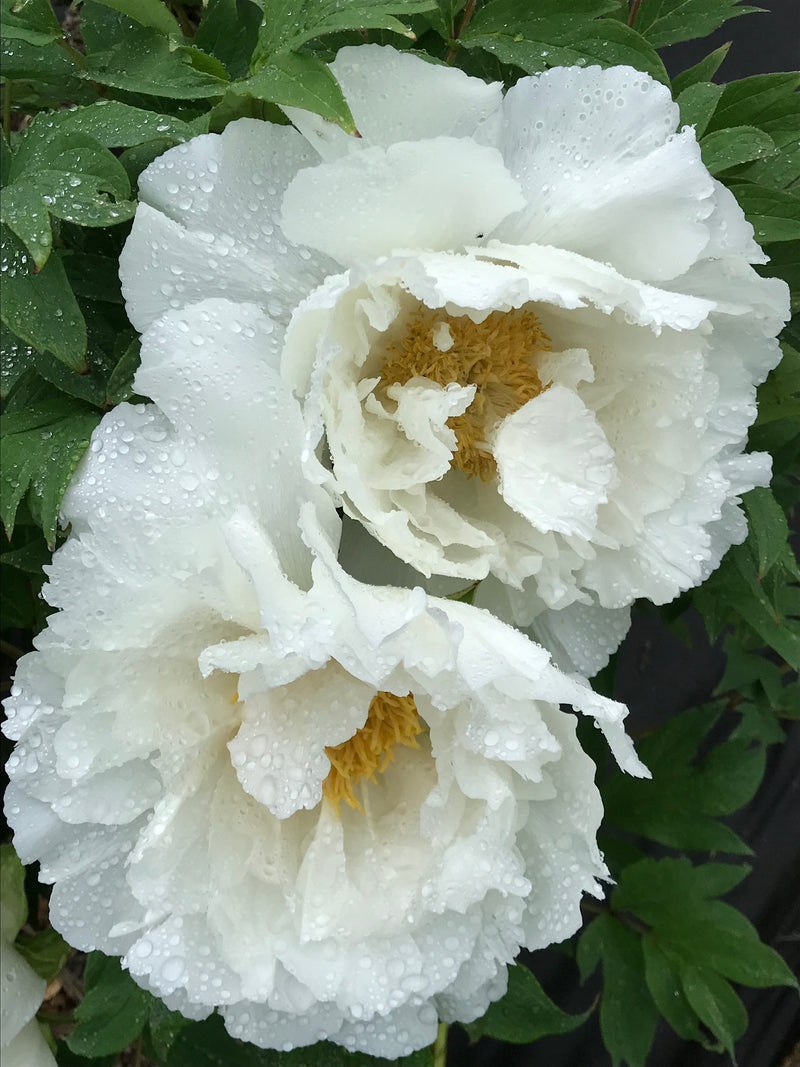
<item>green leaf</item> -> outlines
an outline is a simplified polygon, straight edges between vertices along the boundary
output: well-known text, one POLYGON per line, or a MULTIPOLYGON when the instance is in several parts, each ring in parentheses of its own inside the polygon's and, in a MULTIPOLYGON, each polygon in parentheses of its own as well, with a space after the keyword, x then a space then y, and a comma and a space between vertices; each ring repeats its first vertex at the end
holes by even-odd
POLYGON ((727 1051, 733 1058, 735 1041, 746 1031, 748 1019, 746 1009, 727 981, 716 973, 703 967, 686 965, 681 971, 681 980, 684 994, 688 1003, 711 1032, 720 1040, 727 1051))
POLYGON ((731 980, 754 987, 768 987, 774 985, 785 985, 797 987, 797 982, 783 958, 774 950, 760 941, 757 931, 737 909, 721 901, 710 901, 704 907, 690 910, 681 920, 668 927, 669 941, 672 948, 680 950, 683 956, 709 966, 731 980))
POLYGON ((4 78, 14 81, 13 101, 16 106, 29 108, 32 112, 47 108, 57 108, 65 99, 80 103, 97 98, 96 88, 80 80, 80 70, 66 52, 55 42, 43 46, 31 44, 21 39, 12 40, 2 36, 0 66, 4 78))
POLYGON ((107 399, 112 405, 128 400, 134 395, 133 384, 134 375, 140 364, 140 342, 138 337, 134 337, 121 349, 117 362, 106 383, 106 393, 107 399))
POLYGON ((86 76, 103 84, 135 93, 184 100, 191 100, 222 96, 229 85, 227 72, 220 62, 189 46, 179 46, 171 49, 169 41, 155 30, 132 23, 123 40, 104 51, 91 53, 87 56, 86 76), (215 65, 212 72, 207 68, 215 65))
POLYGON ((729 582, 723 594, 735 611, 740 613, 762 639, 776 651, 795 669, 800 669, 800 633, 796 626, 792 626, 790 620, 782 616, 779 606, 770 597, 759 579, 757 566, 749 545, 745 544, 733 548, 728 555, 734 568, 723 575, 729 582))
POLYGON ((449 43, 453 40, 458 26, 458 17, 465 5, 465 0, 437 0, 435 8, 427 13, 426 17, 435 30, 443 39, 449 43))
POLYGON ((473 604, 480 582, 476 581, 469 585, 453 593, 447 594, 447 599, 451 599, 462 603, 473 604))
POLYGON ((800 198, 784 191, 764 187, 751 183, 737 181, 730 186, 747 218, 754 227, 756 240, 760 243, 777 242, 800 239, 800 198))
POLYGON ((655 930, 669 924, 681 926, 688 912, 694 912, 708 902, 710 898, 728 892, 742 881, 752 869, 748 864, 725 864, 711 863, 694 866, 686 857, 661 859, 646 858, 622 871, 611 897, 614 909, 633 913, 655 930))
POLYGON ((264 16, 252 62, 255 70, 276 53, 293 51, 312 39, 324 34, 349 30, 382 29, 413 37, 405 24, 395 17, 431 10, 435 7, 435 0, 351 0, 346 5, 337 0, 263 0, 264 16))
POLYGON ((39 976, 49 982, 62 970, 72 948, 53 928, 49 927, 33 935, 20 934, 16 946, 23 956, 39 976))
POLYGON ((256 44, 262 16, 259 7, 250 0, 210 0, 194 39, 195 46, 220 59, 232 78, 240 78, 248 73, 250 60, 256 44))
POLYGON ((484 1016, 467 1027, 471 1040, 484 1035, 500 1040, 516 1043, 529 1043, 547 1035, 570 1032, 582 1024, 591 1013, 592 1007, 580 1015, 572 1015, 557 1007, 543 991, 538 981, 528 969, 521 965, 509 967, 508 992, 498 1001, 492 1004, 484 1016))
POLYGON ((75 1010, 76 1026, 66 1039, 67 1046, 78 1055, 97 1057, 121 1051, 139 1036, 147 1016, 149 997, 120 966, 119 959, 104 956, 98 952, 91 952, 88 958, 84 981, 86 990, 84 997, 75 1010))
MULTIPOLYGON (((756 423, 757 427, 779 419, 800 417, 800 352, 787 343, 783 343, 783 359, 773 370, 758 390, 758 417, 756 423)), ((797 252, 800 257, 800 243, 797 243, 797 252)), ((778 245, 774 251, 787 247, 778 245)))
POLYGON ((25 869, 11 844, 2 844, 0 848, 0 936, 4 940, 12 942, 26 921, 28 914, 28 906, 24 887, 25 869))
POLYGON ((42 572, 42 567, 50 562, 52 554, 48 549, 44 540, 40 538, 29 542, 21 547, 2 552, 0 559, 4 566, 10 566, 23 572, 39 576, 42 572))
POLYGON ((10 393, 23 374, 32 367, 36 353, 35 349, 26 344, 9 330, 5 323, 0 323, 0 398, 5 399, 10 393))
POLYGON ((752 6, 739 6, 742 0, 642 0, 637 12, 634 25, 656 48, 708 35, 728 20, 736 16, 763 10, 752 6))
POLYGON ((285 106, 293 106, 312 111, 329 120, 336 122, 348 133, 356 133, 355 124, 340 87, 327 65, 316 57, 306 54, 286 54, 275 56, 251 78, 232 84, 232 91, 238 94, 249 94, 259 99, 285 106))
POLYGON ((755 160, 760 160, 775 154, 776 150, 774 142, 769 135, 756 127, 748 126, 740 126, 712 132, 703 137, 700 144, 703 161, 711 174, 716 175, 734 166, 755 160))
POLYGON ((49 354, 44 354, 34 351, 32 361, 33 368, 40 377, 55 386, 59 392, 102 408, 105 400, 105 390, 101 377, 90 372, 79 373, 67 367, 49 354))
POLYGON ((698 63, 685 71, 675 76, 672 80, 673 93, 676 97, 691 85, 702 82, 710 82, 729 52, 732 42, 727 42, 712 52, 698 63))
POLYGON ((645 977, 648 989, 658 1009, 676 1033, 685 1040, 702 1041, 702 1034, 698 1025, 697 1017, 685 997, 680 978, 680 971, 664 953, 656 940, 650 934, 642 938, 642 943, 645 965, 645 977))
POLYGON ((172 34, 182 36, 180 26, 165 4, 158 0, 90 0, 90 2, 97 3, 121 13, 140 24, 156 30, 161 34, 168 36, 172 34))
POLYGON ((39 270, 48 259, 52 242, 49 214, 83 226, 109 226, 126 220, 133 216, 135 205, 129 200, 130 184, 124 169, 114 155, 92 138, 80 132, 62 133, 46 120, 35 120, 22 138, 11 162, 9 182, 4 191, 0 218, 27 246, 39 270))
POLYGON ((100 100, 88 106, 64 110, 49 115, 41 121, 69 137, 76 133, 88 135, 106 148, 132 147, 155 139, 176 143, 190 139, 194 134, 192 126, 180 119, 113 100, 100 100))
POLYGON ((213 1015, 204 1021, 191 1024, 182 1030, 171 1045, 165 1067, 260 1067, 260 1051, 251 1045, 236 1043, 228 1034, 219 1016, 213 1015))
POLYGON ((643 1067, 653 1040, 658 1014, 645 980, 643 952, 640 935, 610 915, 600 915, 587 926, 578 944, 577 958, 583 981, 587 978, 601 960, 604 974, 603 993, 600 1004, 600 1026, 604 1043, 611 1057, 613 1067, 624 1061, 631 1067, 643 1067))
POLYGON ((219 101, 211 109, 206 116, 208 123, 208 132, 218 133, 223 131, 229 123, 241 118, 252 118, 277 124, 288 124, 288 118, 278 105, 258 98, 246 91, 242 93, 236 91, 236 86, 244 83, 234 83, 234 87, 219 101))
POLYGON ((91 434, 102 416, 81 403, 64 398, 49 401, 17 413, 7 413, 0 418, 4 455, 0 501, 0 516, 10 536, 12 532, 19 503, 30 489, 31 501, 50 548, 55 546, 57 522, 62 497, 78 462, 88 446, 91 434))
POLYGON ((671 958, 711 969, 732 980, 758 987, 781 984, 797 987, 797 982, 782 957, 760 941, 757 931, 742 914, 729 904, 712 898, 728 891, 750 870, 746 867, 724 864, 706 864, 694 868, 686 858, 657 860, 647 858, 625 869, 620 876, 611 898, 613 909, 632 913, 650 926, 652 935, 671 958))
POLYGON ((107 256, 96 254, 71 251, 63 257, 64 267, 71 286, 76 296, 106 303, 122 305, 123 299, 118 274, 118 261, 107 256))
POLYGON ((156 158, 173 146, 174 142, 168 139, 147 141, 143 144, 134 146, 122 152, 119 157, 120 162, 126 171, 132 186, 135 190, 141 174, 156 158))
POLYGON ((62 31, 48 0, 2 0, 2 36, 11 39, 20 40, 35 46, 45 45, 62 38, 62 31))
POLYGON ((760 185, 791 191, 791 187, 800 181, 800 113, 791 115, 779 116, 773 120, 763 122, 762 128, 772 139, 776 150, 772 155, 765 159, 753 163, 742 171, 738 176, 760 185))
POLYGON ((735 693, 742 697, 736 709, 743 717, 733 736, 737 738, 757 738, 767 744, 784 740, 784 733, 777 721, 778 717, 800 718, 800 687, 791 683, 785 672, 764 654, 742 647, 740 634, 733 633, 726 635, 724 647, 727 658, 725 673, 717 688, 718 694, 735 693))
POLYGON ((715 130, 744 125, 763 128, 764 124, 786 114, 796 114, 797 102, 795 91, 800 85, 800 74, 788 72, 758 75, 725 84, 720 102, 709 128, 715 130))
POLYGON ((639 754, 653 775, 651 780, 630 778, 617 771, 602 787, 606 816, 612 826, 628 832, 643 835, 674 848, 715 850, 746 853, 750 850, 734 831, 713 817, 734 812, 752 798, 763 776, 765 756, 762 747, 751 747, 744 740, 726 741, 712 749, 702 760, 696 761, 697 747, 719 717, 721 705, 692 708, 669 720, 639 745, 639 754))
POLYGON ((530 74, 553 66, 598 63, 603 66, 629 64, 646 71, 658 80, 667 83, 668 79, 663 64, 652 46, 636 31, 615 19, 590 18, 613 9, 616 4, 607 0, 580 0, 565 13, 562 5, 554 0, 543 0, 535 6, 536 16, 520 18, 517 0, 494 0, 479 11, 459 40, 466 48, 481 48, 494 54, 503 62, 518 66, 530 74))
MULTIPOLYGON (((0 219, 23 243, 31 254, 37 271, 43 267, 49 256, 52 245, 52 232, 49 214, 43 198, 44 194, 32 181, 30 186, 21 184, 4 188, 0 205, 0 219)), ((45 173, 45 183, 48 177, 45 173)))
POLYGON ((81 312, 68 281, 60 253, 51 254, 43 269, 34 275, 31 269, 33 265, 18 239, 4 226, 2 264, 4 277, 3 296, 0 308, 3 323, 21 340, 42 352, 50 352, 69 367, 79 371, 86 369, 85 357, 87 341, 86 326, 81 312))
POLYGON ((149 1003, 147 1031, 150 1046, 154 1054, 153 1058, 159 1061, 166 1061, 170 1050, 181 1031, 191 1024, 189 1020, 179 1013, 168 1009, 162 1001, 155 997, 151 997, 149 1003))
POLYGON ((758 560, 758 577, 763 578, 779 560, 786 555, 789 532, 786 516, 769 488, 754 488, 742 498, 748 518, 750 534, 756 545, 758 560))
POLYGON ((723 87, 710 82, 697 82, 683 90, 676 98, 680 108, 681 123, 695 126, 696 134, 698 138, 702 137, 712 117, 723 91, 723 87))

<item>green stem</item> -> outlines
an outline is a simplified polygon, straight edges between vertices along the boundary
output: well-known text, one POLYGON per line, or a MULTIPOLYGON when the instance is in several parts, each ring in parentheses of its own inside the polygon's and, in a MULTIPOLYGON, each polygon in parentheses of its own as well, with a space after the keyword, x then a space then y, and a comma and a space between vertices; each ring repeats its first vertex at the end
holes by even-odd
POLYGON ((445 57, 445 62, 452 65, 457 54, 459 46, 455 43, 469 24, 474 14, 477 2, 477 0, 467 0, 461 20, 450 47, 445 57))
POLYGON ((447 1049, 448 1024, 444 1022, 440 1022, 438 1028, 437 1035, 433 1047, 433 1067, 446 1067, 447 1049))
POLYGON ((10 139, 11 125, 11 106, 12 102, 11 91, 11 83, 10 79, 6 79, 2 87, 2 129, 7 139, 10 139))
POLYGON ((82 71, 86 70, 86 57, 65 38, 58 39, 57 44, 64 49, 79 69, 82 71))

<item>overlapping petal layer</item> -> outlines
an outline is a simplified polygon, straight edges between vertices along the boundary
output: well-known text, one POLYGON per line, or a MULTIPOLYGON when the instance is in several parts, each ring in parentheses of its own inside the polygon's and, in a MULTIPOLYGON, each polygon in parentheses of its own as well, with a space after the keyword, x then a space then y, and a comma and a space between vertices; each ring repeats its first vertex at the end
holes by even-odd
POLYGON ((677 131, 679 112, 667 89, 633 68, 554 69, 520 81, 509 92, 387 47, 343 48, 333 64, 362 135, 354 139, 311 113, 290 109, 296 130, 245 120, 167 152, 141 179, 142 206, 123 257, 123 283, 132 319, 141 329, 166 310, 215 296, 259 304, 276 326, 267 357, 301 400, 306 424, 304 476, 324 486, 376 541, 421 575, 485 582, 478 598, 517 623, 548 630, 550 613, 557 613, 579 670, 594 672, 609 651, 581 621, 591 617, 610 633, 637 596, 663 603, 704 579, 745 531, 739 495, 769 480, 769 457, 742 455, 757 386, 780 358, 775 336, 789 311, 785 284, 759 277, 750 265, 765 260, 733 196, 706 172, 692 128, 677 131), (481 325, 500 330, 481 342, 498 381, 513 379, 512 360, 526 359, 529 380, 500 408, 470 370, 481 325), (536 319, 538 340, 503 342, 503 324, 536 319), (408 362, 405 380, 388 382, 384 372, 399 353, 408 362))
POLYGON ((302 415, 269 359, 278 327, 257 306, 217 298, 158 318, 146 332, 137 389, 152 395, 158 406, 121 405, 105 417, 63 503, 73 533, 54 559, 45 593, 56 611, 17 673, 5 730, 16 740, 5 807, 20 855, 52 882, 51 921, 74 946, 120 955, 138 982, 193 1019, 219 1008, 231 1033, 264 1046, 289 1047, 328 1038, 348 1047, 394 1058, 434 1040, 437 1018, 470 1020, 504 992, 506 966, 522 944, 532 949, 565 938, 580 925, 579 902, 606 872, 594 839, 602 812, 592 764, 575 739, 576 718, 559 708, 564 703, 594 717, 625 770, 644 773, 620 724, 626 710, 553 666, 546 651, 487 612, 408 588, 365 586, 345 573, 337 559, 338 522, 329 496, 301 477, 302 415), (386 748, 370 776, 352 779, 356 808, 330 792, 331 752, 366 729, 375 702, 412 695, 417 734, 386 748))

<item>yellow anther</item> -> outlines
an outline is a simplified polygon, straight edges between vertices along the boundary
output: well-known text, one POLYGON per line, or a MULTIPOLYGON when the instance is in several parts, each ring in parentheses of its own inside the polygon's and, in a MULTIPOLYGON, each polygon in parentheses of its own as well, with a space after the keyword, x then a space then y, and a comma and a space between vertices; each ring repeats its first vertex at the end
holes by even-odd
POLYGON ((451 316, 441 310, 421 312, 411 319, 401 340, 388 345, 379 388, 384 391, 393 384, 405 384, 414 377, 427 378, 443 386, 452 383, 476 386, 475 396, 465 412, 446 421, 456 435, 457 447, 451 463, 470 476, 476 475, 486 482, 497 476, 497 467, 487 442, 488 436, 500 420, 516 411, 544 390, 536 368, 537 355, 553 348, 536 315, 530 311, 493 312, 479 324, 466 316, 451 316))
POLYGON ((342 798, 349 806, 364 811, 356 796, 352 786, 365 776, 374 781, 376 772, 382 772, 394 758, 393 748, 396 743, 418 748, 416 735, 424 730, 412 695, 400 696, 380 690, 371 700, 365 724, 348 740, 336 746, 326 747, 325 751, 331 762, 331 769, 323 785, 324 794, 338 805, 342 798))

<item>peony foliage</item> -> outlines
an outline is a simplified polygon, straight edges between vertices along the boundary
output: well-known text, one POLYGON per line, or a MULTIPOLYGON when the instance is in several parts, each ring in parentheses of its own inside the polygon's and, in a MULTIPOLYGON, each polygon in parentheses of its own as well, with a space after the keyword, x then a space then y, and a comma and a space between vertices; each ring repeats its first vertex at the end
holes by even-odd
POLYGON ((724 84, 726 45, 670 80, 659 51, 756 9, 737 0, 351 0, 88 0, 58 21, 48 0, 2 0, 2 473, 4 678, 20 663, 7 709, 8 817, 16 845, 2 844, 4 971, 18 976, 3 1008, 3 1059, 31 1066, 134 1062, 162 1067, 359 1067, 392 1060, 407 1067, 443 1067, 449 1022, 453 1049, 484 1037, 520 1044, 575 1031, 596 1013, 609 1064, 646 1067, 660 1019, 685 1041, 733 1055, 748 1023, 739 988, 796 984, 784 960, 725 898, 760 860, 726 818, 749 805, 799 709, 800 581, 786 517, 800 502, 800 326, 796 317, 800 236, 797 74, 767 73, 724 84), (727 665, 702 703, 665 718, 631 749, 615 679, 631 606, 682 639, 724 648, 727 665), (415 376, 407 367, 425 329, 441 357, 511 312, 540 360, 509 407, 478 426, 463 414, 483 386, 415 376), (563 174, 555 142, 595 91, 650 100, 639 156, 620 161, 601 135, 585 170, 605 192, 541 177, 542 159, 563 174), (361 835, 360 796, 331 778, 366 700, 374 730, 400 699, 394 748, 377 773, 375 824, 392 847, 377 866, 361 835), (554 941, 578 964, 570 1012, 551 1000, 541 965, 554 941), (398 456, 397 426, 425 452, 428 475, 410 482, 398 456), (485 479, 468 500, 450 463, 455 442, 485 479), (594 456, 589 478, 559 481, 572 446, 594 456), (614 354, 603 368, 585 356, 605 330, 614 354), (376 386, 368 358, 379 347, 393 376, 376 386), (535 447, 550 463, 536 482, 523 458, 535 447), (537 157, 527 113, 550 123, 537 157), (653 402, 663 422, 636 424, 636 405, 653 402), (252 414, 253 382, 275 416, 252 414), (303 914, 303 938, 283 936, 303 914))

